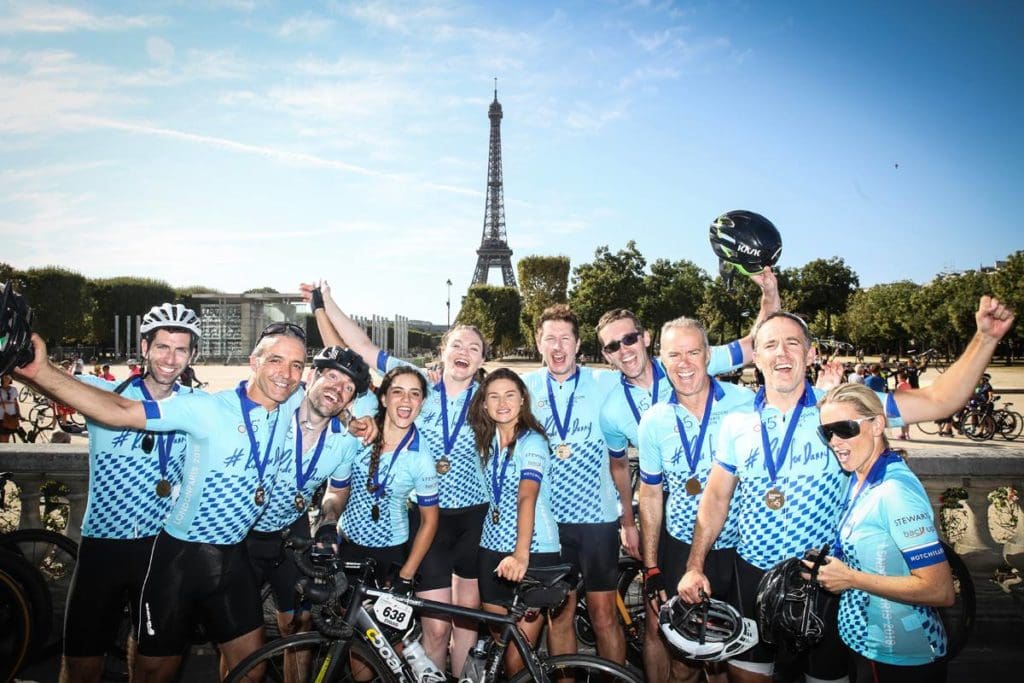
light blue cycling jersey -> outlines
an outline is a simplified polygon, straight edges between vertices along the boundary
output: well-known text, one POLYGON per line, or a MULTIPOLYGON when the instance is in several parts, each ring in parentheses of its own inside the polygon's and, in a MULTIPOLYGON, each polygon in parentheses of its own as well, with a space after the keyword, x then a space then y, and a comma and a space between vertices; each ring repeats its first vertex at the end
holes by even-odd
MULTIPOLYGON (((468 406, 479 385, 474 380, 468 389, 455 396, 448 395, 444 390, 443 380, 428 389, 428 394, 424 399, 416 424, 434 457, 438 480, 440 509, 456 509, 485 504, 489 501, 488 487, 482 471, 473 433, 467 419, 468 406)), ((378 354, 377 367, 382 373, 401 365, 416 367, 406 361, 392 357, 382 351, 378 354)))
MULTIPOLYGON (((909 576, 911 570, 936 564, 946 559, 935 529, 931 505, 922 485, 898 455, 885 452, 871 469, 859 493, 854 490, 855 478, 851 480, 840 522, 839 538, 836 555, 854 569, 884 576, 909 576)), ((886 599, 857 589, 850 589, 842 592, 839 613, 839 631, 844 642, 854 651, 871 660, 894 665, 924 665, 946 654, 946 636, 941 619, 934 608, 886 599)))
POLYGON ((368 488, 372 445, 363 447, 344 459, 336 477, 332 475, 329 485, 334 488, 350 488, 351 492, 339 523, 340 531, 348 541, 367 547, 389 547, 405 543, 409 538, 409 522, 406 501, 414 492, 421 507, 438 505, 437 478, 433 457, 425 441, 421 439, 417 429, 412 429, 408 443, 394 451, 385 452, 380 455, 375 485, 380 486, 375 493, 368 488), (374 505, 377 509, 377 519, 374 519, 374 505))
MULTIPOLYGON (((87 505, 80 534, 85 537, 112 539, 131 539, 157 535, 180 491, 183 466, 188 445, 188 436, 182 432, 153 433, 151 450, 147 454, 143 448, 144 432, 108 427, 86 418, 89 441, 89 487, 87 505), (170 485, 169 496, 157 495, 157 484, 164 479, 170 485)), ((153 400, 140 376, 130 382, 120 394, 126 398, 136 400, 153 400)), ((79 381, 107 391, 112 391, 119 385, 91 375, 79 375, 79 381)), ((174 385, 174 391, 186 396, 194 390, 174 385)))
MULTIPOLYGON (((765 571, 782 560, 803 556, 806 551, 834 542, 840 508, 847 478, 818 432, 819 418, 817 402, 824 393, 805 382, 805 390, 797 406, 784 414, 766 403, 764 389, 758 392, 751 410, 739 409, 726 416, 720 429, 714 461, 739 479, 730 510, 739 517, 740 537, 736 552, 745 561, 765 571), (764 439, 770 444, 771 460, 765 459, 764 439)), ((893 395, 878 394, 889 416, 889 426, 900 426, 902 422, 893 395)))
MULTIPOLYGON (((642 418, 639 428, 639 455, 640 479, 648 485, 660 485, 667 482, 668 496, 665 507, 666 530, 675 538, 686 543, 692 543, 697 510, 713 464, 718 435, 724 416, 735 409, 748 409, 753 403, 754 393, 748 389, 710 379, 709 398, 711 402, 702 439, 700 434, 705 421, 697 418, 680 404, 659 404, 652 407, 642 418), (683 445, 679 427, 681 422, 688 446, 683 445), (692 479, 699 481, 699 490, 687 483, 692 479)), ((733 548, 739 540, 738 517, 732 509, 713 548, 733 548)))
MULTIPOLYGON (((628 382, 625 376, 618 372, 621 389, 611 391, 601 410, 601 427, 613 458, 625 453, 628 445, 638 446, 637 427, 642 416, 653 404, 674 402, 674 389, 666 374, 663 364, 658 358, 651 358, 654 379, 651 391, 628 382)), ((729 344, 711 347, 711 356, 708 372, 712 376, 733 370, 742 366, 742 347, 737 340, 729 344)))
POLYGON ((217 544, 233 544, 242 541, 271 498, 281 466, 292 461, 293 451, 287 440, 289 422, 304 395, 297 390, 275 410, 269 412, 246 395, 247 381, 242 381, 237 388, 210 394, 198 393, 143 403, 147 415, 146 428, 150 430, 182 430, 190 436, 190 448, 186 457, 181 491, 165 523, 166 532, 183 541, 217 544), (258 504, 256 495, 261 486, 263 491, 263 504, 258 504))
POLYGON ((547 440, 537 432, 528 431, 518 437, 510 457, 507 448, 498 451, 498 438, 496 434, 491 456, 485 467, 491 487, 491 506, 485 518, 481 542, 481 547, 500 553, 514 553, 518 536, 518 494, 520 481, 533 481, 541 484, 536 503, 534 525, 530 548, 530 553, 547 553, 560 551, 558 526, 551 511, 551 498, 550 483, 545 475, 551 457, 547 440), (498 510, 499 517, 496 523, 493 517, 493 510, 498 510))
POLYGON ((362 447, 361 441, 350 433, 336 416, 330 422, 315 441, 304 450, 305 444, 301 444, 302 433, 298 421, 298 409, 296 409, 289 426, 286 437, 290 455, 290 462, 283 462, 279 472, 279 480, 272 493, 268 505, 255 524, 254 529, 261 532, 271 532, 286 529, 307 511, 315 490, 329 478, 341 478, 345 460, 350 460, 362 447))
POLYGON ((562 383, 551 377, 545 367, 522 376, 530 392, 533 413, 544 426, 554 456, 549 467, 549 476, 552 486, 552 511, 558 523, 603 523, 615 521, 620 517, 618 494, 611 477, 609 465, 609 454, 600 424, 600 411, 609 393, 620 388, 618 373, 579 366, 575 374, 562 383), (555 404, 552 411, 552 396, 555 404))

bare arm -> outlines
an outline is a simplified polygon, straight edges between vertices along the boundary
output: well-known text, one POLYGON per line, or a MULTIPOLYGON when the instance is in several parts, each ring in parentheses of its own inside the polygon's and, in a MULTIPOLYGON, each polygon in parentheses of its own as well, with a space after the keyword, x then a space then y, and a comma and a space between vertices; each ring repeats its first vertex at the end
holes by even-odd
POLYGON ((336 488, 336 487, 329 485, 321 501, 321 516, 318 525, 329 524, 337 525, 339 519, 342 512, 345 508, 351 492, 351 487, 336 488))
POLYGON ((894 396, 905 424, 946 418, 964 405, 970 397, 978 379, 989 363, 998 343, 1011 328, 1014 320, 1014 313, 993 297, 982 296, 976 313, 977 331, 962 355, 943 373, 937 376, 931 385, 915 390, 899 392, 894 396))
POLYGON ((663 518, 664 508, 663 488, 660 484, 654 485, 641 482, 639 496, 639 505, 640 523, 645 532, 642 536, 642 560, 645 567, 654 567, 658 565, 658 553, 660 533, 663 518))
POLYGON ((529 566, 529 558, 535 520, 536 508, 536 503, 539 493, 540 483, 532 480, 520 480, 518 488, 517 513, 517 534, 515 548, 513 554, 502 559, 499 563, 496 570, 498 576, 512 582, 517 582, 521 581, 529 566))
POLYGON ((317 308, 314 315, 320 334, 325 346, 344 346, 344 339, 338 334, 337 330, 331 322, 324 308, 317 308))
POLYGON ((633 493, 630 480, 628 457, 624 455, 618 458, 610 457, 610 470, 613 481, 618 492, 622 511, 620 516, 621 536, 621 541, 628 554, 636 559, 640 559, 639 538, 639 533, 637 529, 633 512, 633 493))
MULTIPOLYGON (((322 281, 319 285, 323 296, 326 316, 340 338, 346 342, 350 348, 361 356, 371 367, 375 366, 376 361, 380 348, 373 343, 363 330, 361 326, 344 313, 333 299, 330 288, 326 281, 322 281)), ((303 283, 299 286, 305 297, 317 286, 303 283)))
POLYGON ((15 375, 33 386, 53 400, 74 408, 91 419, 109 426, 142 430, 146 425, 146 415, 141 402, 127 399, 117 394, 96 388, 79 381, 61 370, 49 361, 45 344, 38 335, 33 334, 35 360, 26 367, 14 370, 15 375))
POLYGON ((830 558, 827 562, 819 567, 817 581, 830 592, 837 593, 849 589, 858 589, 868 593, 892 600, 913 604, 937 607, 945 607, 953 604, 955 596, 950 567, 946 561, 911 570, 910 576, 888 576, 855 570, 836 558, 830 558))
POLYGON ((705 559, 719 535, 728 515, 729 505, 737 484, 737 479, 726 469, 717 465, 713 465, 698 509, 690 555, 687 564, 687 569, 678 586, 679 595, 689 603, 698 603, 701 599, 701 589, 707 596, 712 594, 710 583, 703 572, 705 559))
POLYGON ((406 560, 399 572, 399 577, 407 579, 413 579, 421 562, 433 541, 439 522, 439 512, 437 504, 429 506, 419 506, 421 522, 413 541, 412 545, 406 560))
POLYGON ((743 364, 750 364, 753 359, 753 336, 758 324, 764 320, 767 316, 781 309, 781 303, 776 276, 770 267, 766 267, 761 273, 750 277, 761 290, 761 295, 759 312, 749 334, 739 340, 743 355, 743 364))

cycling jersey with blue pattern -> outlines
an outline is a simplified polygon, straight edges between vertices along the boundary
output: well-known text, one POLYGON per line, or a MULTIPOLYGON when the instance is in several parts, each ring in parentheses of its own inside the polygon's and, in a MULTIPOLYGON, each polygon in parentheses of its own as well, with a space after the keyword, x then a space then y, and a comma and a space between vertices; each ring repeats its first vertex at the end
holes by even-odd
MULTIPOLYGON (((152 451, 147 454, 141 447, 145 432, 108 427, 86 418, 89 441, 89 487, 86 511, 82 523, 81 533, 83 537, 114 539, 131 539, 156 535, 160 530, 180 490, 183 466, 188 445, 188 436, 182 432, 154 433, 152 451), (156 487, 162 478, 171 484, 171 495, 165 497, 157 496, 156 487), (161 448, 166 455, 165 471, 160 471, 161 448)), ((120 395, 133 400, 152 399, 139 376, 127 385, 120 395)), ((78 379, 87 384, 111 392, 118 384, 90 375, 79 375, 78 379)), ((175 384, 174 391, 186 395, 193 391, 175 384)))
POLYGON ((508 449, 502 449, 497 459, 492 455, 498 443, 496 434, 491 456, 485 466, 488 478, 493 488, 495 484, 500 492, 499 500, 494 500, 493 489, 491 495, 491 510, 499 510, 499 521, 495 524, 490 510, 486 516, 482 533, 481 546, 492 551, 504 553, 514 552, 518 535, 518 494, 520 481, 533 481, 541 484, 536 503, 533 533, 530 546, 530 553, 560 552, 558 525, 551 512, 551 498, 550 483, 545 475, 550 461, 550 450, 546 439, 537 432, 529 431, 517 438, 512 456, 508 458, 508 449))
POLYGON ((550 460, 549 475, 552 486, 552 510, 558 523, 600 523, 616 521, 620 517, 618 494, 611 477, 608 451, 600 423, 600 411, 610 391, 621 389, 617 373, 578 366, 577 373, 563 383, 551 378, 550 384, 560 421, 567 430, 564 443, 571 448, 567 458, 558 457, 558 447, 564 442, 556 426, 549 400, 548 383, 549 373, 545 367, 522 376, 529 390, 533 412, 545 428, 554 457, 550 460), (569 401, 573 395, 571 419, 566 423, 569 401))
MULTIPOLYGON (((858 495, 852 483, 840 523, 838 556, 855 569, 873 574, 888 576, 910 576, 911 570, 943 562, 946 558, 935 530, 931 505, 923 486, 898 455, 887 453, 881 456, 869 473, 858 495)), ((929 663, 946 653, 946 636, 941 619, 934 608, 884 598, 855 589, 842 592, 839 613, 839 629, 842 639, 851 649, 869 659, 893 665, 917 665, 929 663)))
MULTIPOLYGON (((621 385, 620 389, 611 391, 601 410, 601 427, 613 458, 625 453, 628 445, 638 445, 637 428, 639 420, 653 404, 673 401, 674 389, 659 358, 651 359, 654 380, 651 391, 628 382, 625 376, 618 372, 621 385), (630 397, 636 409, 636 414, 630 404, 630 397)), ((742 348, 738 340, 725 345, 711 347, 711 356, 708 372, 712 376, 733 370, 742 366, 742 348)))
MULTIPOLYGON (((643 416, 639 428, 639 455, 640 479, 651 486, 667 483, 668 497, 665 506, 665 520, 667 531, 675 538, 686 543, 692 543, 697 510, 714 460, 717 437, 724 417, 733 410, 748 408, 753 405, 754 393, 748 389, 709 378, 714 398, 704 438, 692 472, 680 436, 676 418, 682 423, 691 451, 696 447, 702 421, 680 404, 659 404, 654 406, 643 416), (692 496, 686 489, 686 482, 695 477, 701 485, 701 491, 692 496)), ((733 548, 739 540, 738 517, 732 509, 713 548, 733 548)))
MULTIPOLYGON (((803 556, 805 551, 834 541, 840 508, 847 478, 818 432, 819 416, 817 401, 824 393, 805 382, 805 390, 799 403, 800 413, 785 459, 773 483, 765 462, 762 443, 762 419, 766 429, 773 458, 777 460, 783 439, 797 408, 784 413, 766 403, 764 389, 759 391, 750 410, 741 409, 726 416, 720 429, 715 461, 739 479, 730 510, 739 517, 740 537, 736 553, 746 561, 765 571, 784 559, 803 556), (784 497, 783 506, 775 511, 767 506, 766 496, 771 490, 780 491, 784 497)), ((892 395, 878 394, 886 408, 890 426, 901 426, 899 412, 892 395)))
MULTIPOLYGON (((447 456, 450 469, 445 474, 438 473, 439 503, 441 509, 456 509, 485 504, 490 500, 472 430, 467 420, 463 420, 451 451, 447 456)), ((418 429, 427 442, 436 462, 445 456, 444 437, 444 415, 441 404, 442 398, 440 383, 429 388, 416 421, 418 429)), ((478 383, 473 381, 469 388, 456 396, 447 396, 448 438, 452 438, 455 428, 463 411, 479 387, 478 383)), ((416 367, 403 360, 394 358, 382 351, 378 355, 377 366, 379 371, 384 372, 401 365, 416 367)))
POLYGON ((298 390, 273 411, 268 411, 245 395, 247 382, 243 381, 237 388, 212 394, 197 393, 145 403, 148 430, 182 430, 190 436, 190 447, 186 456, 181 491, 165 524, 166 533, 184 541, 217 544, 232 544, 241 542, 271 499, 280 467, 292 461, 293 453, 287 439, 289 421, 304 395, 298 390), (255 494, 261 483, 243 416, 243 410, 248 413, 257 447, 259 461, 266 463, 262 480, 265 496, 263 506, 255 503, 255 494))
POLYGON ((268 532, 286 529, 308 510, 304 506, 301 511, 295 506, 296 494, 301 494, 306 507, 312 501, 314 492, 329 477, 340 478, 345 460, 350 459, 363 447, 359 439, 350 434, 338 418, 332 418, 322 434, 324 443, 317 455, 318 443, 312 444, 302 452, 300 464, 295 462, 295 453, 299 452, 297 438, 299 431, 296 410, 286 435, 290 456, 289 462, 282 463, 277 484, 264 511, 254 526, 255 531, 268 532), (304 481, 300 487, 299 480, 304 481))
POLYGON ((352 488, 339 524, 340 530, 348 541, 367 547, 389 547, 405 543, 409 537, 409 522, 406 501, 414 492, 421 507, 438 505, 437 478, 433 457, 429 448, 416 430, 406 447, 392 460, 393 452, 385 452, 380 455, 378 467, 378 479, 383 488, 379 498, 368 490, 369 470, 373 445, 363 447, 344 459, 336 477, 332 474, 329 485, 334 488, 352 488), (379 519, 374 521, 371 510, 376 502, 379 507, 379 519))

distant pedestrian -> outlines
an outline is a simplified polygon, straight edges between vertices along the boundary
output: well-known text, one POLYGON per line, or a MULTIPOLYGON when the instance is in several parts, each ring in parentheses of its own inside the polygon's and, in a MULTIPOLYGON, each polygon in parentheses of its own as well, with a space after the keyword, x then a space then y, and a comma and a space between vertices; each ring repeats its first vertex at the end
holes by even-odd
POLYGON ((881 366, 877 363, 872 363, 869 369, 869 375, 864 378, 864 384, 869 388, 874 391, 881 393, 887 392, 887 386, 885 380, 881 375, 881 366))
POLYGON ((18 401, 18 392, 12 383, 12 377, 8 374, 4 374, 0 379, 0 443, 8 443, 11 435, 17 433, 20 425, 20 407, 18 401))
POLYGON ((116 381, 116 377, 111 373, 111 367, 109 364, 105 364, 102 366, 102 370, 99 376, 102 379, 113 382, 116 381))

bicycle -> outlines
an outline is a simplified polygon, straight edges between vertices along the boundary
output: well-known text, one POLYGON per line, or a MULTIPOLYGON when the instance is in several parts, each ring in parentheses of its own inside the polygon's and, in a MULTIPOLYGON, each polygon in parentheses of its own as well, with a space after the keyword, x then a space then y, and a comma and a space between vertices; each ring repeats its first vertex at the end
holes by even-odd
POLYGON ((510 679, 516 683, 531 681, 545 682, 564 677, 580 680, 600 679, 639 683, 642 679, 624 667, 591 655, 544 656, 534 651, 516 623, 530 610, 552 608, 562 604, 572 587, 564 579, 570 571, 569 565, 531 569, 517 587, 509 613, 502 615, 393 593, 373 587, 374 563, 370 560, 359 562, 344 562, 332 557, 324 566, 314 566, 308 556, 309 540, 290 539, 289 543, 301 572, 311 579, 301 580, 296 589, 314 604, 311 613, 317 631, 291 635, 266 645, 244 659, 227 675, 226 683, 259 680, 277 680, 285 652, 309 654, 310 672, 298 672, 309 681, 337 681, 365 680, 416 683, 420 680, 407 660, 397 653, 391 642, 392 638, 415 628, 413 614, 429 613, 466 618, 501 629, 501 637, 489 646, 481 677, 471 679, 476 683, 502 680, 504 656, 510 642, 522 658, 526 668, 510 679), (350 656, 356 659, 357 672, 353 672, 350 656), (353 576, 351 584, 345 574, 353 576))
POLYGON ((940 541, 953 577, 955 599, 953 605, 938 609, 947 635, 947 652, 944 658, 948 661, 956 657, 967 643, 973 631, 976 614, 976 594, 973 579, 963 559, 944 541, 940 541))
MULTIPOLYGON (((1012 402, 1005 402, 1002 408, 995 409, 992 414, 995 424, 995 433, 1008 441, 1012 441, 1019 437, 1024 429, 1024 417, 1019 413, 1010 409, 1013 404, 1012 402)), ((993 399, 998 400, 998 396, 993 399)))
MULTIPOLYGON (((616 607, 627 645, 627 662, 638 668, 643 668, 643 650, 646 609, 642 575, 643 567, 642 562, 625 555, 618 558, 619 573, 616 588, 616 607)), ((574 628, 578 641, 588 647, 596 647, 596 634, 590 620, 585 592, 578 595, 576 612, 574 616, 574 628)))
POLYGON ((2 554, 0 554, 0 680, 5 681, 12 680, 24 663, 29 648, 32 629, 31 604, 23 589, 14 576, 6 571, 6 565, 2 554))

